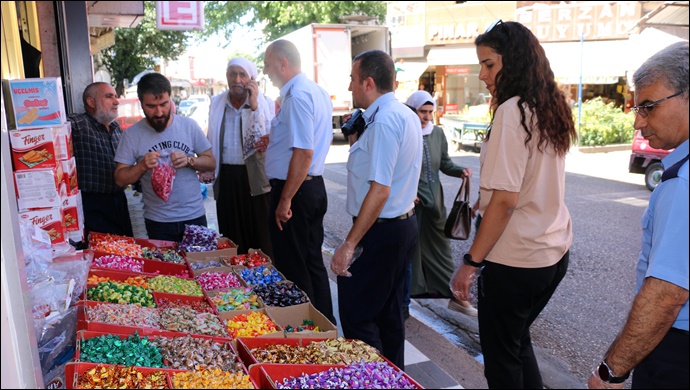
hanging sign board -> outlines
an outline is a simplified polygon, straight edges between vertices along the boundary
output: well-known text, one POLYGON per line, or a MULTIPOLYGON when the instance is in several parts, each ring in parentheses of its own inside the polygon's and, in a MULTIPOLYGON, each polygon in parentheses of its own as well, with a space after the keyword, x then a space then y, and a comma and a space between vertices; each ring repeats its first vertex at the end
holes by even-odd
POLYGON ((162 30, 203 30, 204 26, 203 1, 156 1, 156 21, 157 29, 162 30))

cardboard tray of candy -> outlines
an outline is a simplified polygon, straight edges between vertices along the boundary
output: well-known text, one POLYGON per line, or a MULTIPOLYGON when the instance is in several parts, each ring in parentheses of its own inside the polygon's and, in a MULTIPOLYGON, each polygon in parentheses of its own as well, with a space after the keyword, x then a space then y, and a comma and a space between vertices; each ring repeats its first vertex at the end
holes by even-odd
MULTIPOLYGON (((296 378, 305 375, 309 375, 319 373, 332 369, 341 370, 346 366, 321 364, 280 364, 262 363, 253 365, 249 367, 249 375, 253 382, 263 389, 268 388, 277 389, 276 383, 281 383, 288 378, 296 378)), ((421 385, 404 372, 397 367, 389 363, 397 374, 404 377, 414 388, 423 389, 421 385)), ((306 386, 313 386, 304 388, 329 388, 323 383, 311 383, 306 386)))
MULTIPOLYGON (((146 339, 150 342, 160 338, 164 338, 169 339, 189 337, 192 339, 208 340, 216 345, 211 347, 216 354, 216 359, 221 349, 226 348, 235 358, 233 362, 229 362, 225 359, 217 360, 216 363, 222 362, 224 365, 231 364, 234 371, 248 374, 246 367, 242 362, 237 353, 232 339, 191 334, 184 334, 164 331, 142 336, 137 330, 136 333, 142 339, 146 339)), ((136 332, 126 333, 95 331, 86 331, 82 330, 77 332, 75 353, 73 359, 77 361, 92 363, 106 363, 92 361, 82 360, 82 350, 84 341, 98 337, 111 335, 123 340, 135 334, 136 332)), ((201 352, 182 349, 175 351, 180 360, 190 359, 187 367, 168 360, 164 355, 162 361, 166 369, 193 370, 196 363, 209 365, 211 362, 206 360, 207 357, 189 356, 191 352, 201 352)), ((159 347, 155 349, 161 351, 159 347)))
MULTIPOLYGON (((167 262, 159 260, 148 259, 140 257, 127 256, 143 264, 142 267, 142 273, 154 275, 160 274, 165 275, 182 276, 187 278, 191 277, 188 266, 186 262, 180 264, 167 262)), ((92 263, 92 268, 95 268, 109 270, 118 270, 100 266, 95 263, 96 259, 106 256, 124 256, 120 254, 101 251, 93 250, 94 256, 94 263, 92 263)), ((127 271, 130 272, 137 272, 135 271, 127 271)))
MULTIPOLYGON (((215 334, 210 334, 212 329, 209 329, 209 334, 194 332, 182 332, 165 329, 159 322, 157 327, 152 323, 145 321, 141 321, 135 325, 123 325, 118 323, 122 318, 112 318, 112 322, 96 321, 90 316, 89 312, 101 304, 118 305, 116 304, 92 301, 79 301, 76 305, 78 309, 77 314, 77 330, 84 330, 106 332, 113 332, 126 334, 130 334, 136 331, 142 336, 155 335, 165 332, 170 332, 179 335, 190 334, 212 339, 215 338, 229 340, 233 340, 227 337, 227 322, 214 313, 210 313, 211 317, 217 319, 217 325, 220 327, 215 334)), ((195 300, 195 298, 184 296, 177 297, 195 300)), ((157 308, 153 309, 158 312, 157 308)), ((153 321, 153 319, 148 320, 153 321)))
MULTIPOLYGON (((114 365, 82 362, 70 362, 65 365, 65 389, 71 389, 86 388, 84 387, 79 387, 79 378, 85 374, 85 379, 90 377, 89 382, 93 385, 88 388, 103 388, 103 383, 107 378, 105 373, 117 368, 122 369, 130 369, 135 370, 144 377, 151 375, 158 372, 160 375, 157 387, 149 387, 152 388, 172 388, 171 373, 182 372, 189 372, 186 370, 176 370, 156 368, 140 367, 130 367, 114 365), (99 373, 102 368, 104 373, 99 373)), ((122 383, 119 388, 134 388, 133 384, 122 383)))
MULTIPOLYGON (((239 357, 247 367, 252 365, 265 363, 278 364, 277 363, 262 361, 256 357, 252 351, 257 348, 265 348, 271 346, 305 347, 313 342, 322 343, 327 339, 317 338, 264 338, 260 339, 256 338, 245 338, 241 337, 236 339, 236 349, 239 357)), ((372 347, 370 348, 374 351, 376 359, 385 361, 392 365, 394 365, 375 349, 372 347)), ((355 342, 362 342, 358 340, 341 338, 340 341, 346 341, 350 343, 355 342)), ((335 363, 336 366, 344 366, 346 363, 335 363)), ((294 364, 296 363, 287 362, 283 364, 294 364)), ((307 362, 302 362, 305 364, 314 364, 307 362)), ((323 362, 323 364, 332 364, 327 362, 323 362)))
POLYGON ((225 263, 225 265, 230 266, 243 266, 250 267, 257 266, 263 264, 267 264, 273 265, 271 258, 267 255, 260 249, 255 249, 249 248, 247 254, 237 254, 230 256, 225 255, 220 257, 221 261, 225 263), (255 257, 256 261, 252 262, 252 264, 247 264, 247 260, 255 257))
MULTIPOLYGON (((88 293, 90 289, 97 288, 98 284, 109 281, 128 284, 146 290, 151 293, 154 302, 157 302, 156 298, 161 299, 165 298, 185 301, 187 304, 202 301, 208 304, 213 308, 207 295, 196 280, 188 278, 178 278, 189 282, 193 281, 199 287, 200 295, 189 295, 163 292, 154 290, 150 288, 149 281, 160 275, 144 274, 140 274, 132 272, 93 268, 89 270, 86 289, 80 297, 80 300, 108 303, 120 303, 118 302, 104 301, 89 299, 88 293), (130 279, 134 279, 135 283, 124 283, 130 279)), ((212 311, 217 315, 217 309, 212 311)), ((164 275, 171 277, 173 275, 164 275)), ((139 302, 132 302, 136 304, 139 302)))

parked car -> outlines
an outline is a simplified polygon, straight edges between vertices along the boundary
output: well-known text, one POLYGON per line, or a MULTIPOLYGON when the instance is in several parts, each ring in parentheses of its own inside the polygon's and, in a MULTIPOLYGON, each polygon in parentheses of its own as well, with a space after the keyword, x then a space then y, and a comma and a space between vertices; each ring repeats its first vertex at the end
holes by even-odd
POLYGON ((116 119, 120 126, 122 130, 126 130, 129 127, 136 123, 145 116, 144 115, 138 98, 121 98, 117 100, 119 101, 118 110, 118 116, 116 119))
POLYGON ((203 102, 196 102, 188 111, 186 116, 196 121, 199 125, 205 134, 207 133, 208 122, 210 107, 210 105, 203 102))
POLYGON ((670 150, 656 149, 649 146, 649 142, 642 136, 640 131, 636 130, 634 134, 632 145, 632 152, 629 164, 629 173, 639 173, 645 175, 645 185, 651 192, 655 189, 661 181, 661 177, 664 170, 661 160, 672 151, 670 150))
POLYGON ((191 95, 186 99, 189 100, 193 100, 210 104, 210 98, 208 95, 204 94, 198 94, 196 95, 191 95))
POLYGON ((191 100, 187 99, 180 102, 177 108, 177 114, 179 115, 186 116, 187 113, 192 106, 198 102, 199 101, 193 100, 191 100))

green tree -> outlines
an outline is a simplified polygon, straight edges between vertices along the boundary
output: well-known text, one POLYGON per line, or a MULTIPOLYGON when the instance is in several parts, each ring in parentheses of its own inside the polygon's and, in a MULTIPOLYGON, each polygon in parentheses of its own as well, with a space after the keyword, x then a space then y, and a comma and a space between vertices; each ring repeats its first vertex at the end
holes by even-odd
POLYGON ((155 6, 153 1, 145 1, 145 15, 141 22, 133 28, 115 28, 115 45, 101 52, 100 61, 110 73, 116 84, 116 92, 121 96, 124 92, 124 85, 122 81, 126 78, 131 80, 139 73, 147 69, 153 69, 159 60, 175 60, 184 52, 193 36, 190 32, 178 31, 156 30, 155 6))
POLYGON ((206 29, 198 35, 206 37, 219 33, 230 41, 231 36, 235 28, 247 17, 249 26, 259 26, 264 25, 263 30, 266 41, 271 41, 311 23, 339 23, 340 17, 357 15, 374 17, 377 22, 382 24, 385 20, 386 8, 386 2, 364 1, 304 1, 300 2, 288 1, 239 1, 219 2, 207 2, 205 6, 206 29))

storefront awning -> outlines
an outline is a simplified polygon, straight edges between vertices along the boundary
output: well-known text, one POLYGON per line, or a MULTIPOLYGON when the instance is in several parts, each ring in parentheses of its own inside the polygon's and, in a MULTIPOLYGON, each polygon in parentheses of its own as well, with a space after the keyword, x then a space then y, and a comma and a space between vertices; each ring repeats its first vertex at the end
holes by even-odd
POLYGON ((557 81, 563 84, 578 84, 581 76, 583 84, 614 84, 618 82, 618 78, 626 76, 626 69, 636 53, 630 50, 628 40, 614 40, 612 41, 597 41, 546 43, 542 44, 550 63, 552 70, 557 81))
POLYGON ((471 46, 458 48, 456 47, 434 47, 430 49, 427 58, 427 63, 432 66, 441 65, 467 65, 478 64, 478 61, 475 46, 471 46))
POLYGON ((409 81, 417 81, 426 70, 428 67, 428 62, 411 62, 405 61, 404 63, 395 63, 396 71, 396 80, 400 82, 409 81))

